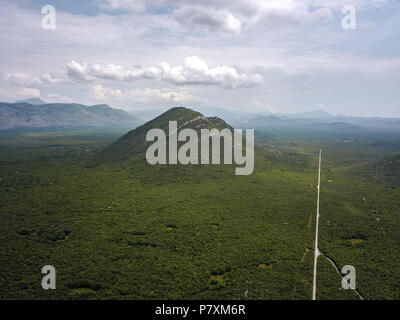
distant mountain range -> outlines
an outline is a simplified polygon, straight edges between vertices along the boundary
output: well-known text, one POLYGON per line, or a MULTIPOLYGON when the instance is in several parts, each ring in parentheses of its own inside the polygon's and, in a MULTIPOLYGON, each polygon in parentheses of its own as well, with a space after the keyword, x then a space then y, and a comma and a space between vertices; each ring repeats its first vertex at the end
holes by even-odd
MULTIPOLYGON (((264 112, 258 114, 244 111, 233 111, 222 108, 200 107, 197 109, 207 116, 217 116, 224 119, 237 128, 254 128, 264 132, 267 129, 302 129, 300 130, 339 131, 352 132, 373 130, 384 131, 400 131, 400 118, 361 117, 341 115, 333 115, 321 109, 306 112, 291 114, 264 112)), ((132 114, 142 119, 150 120, 165 111, 160 110, 140 110, 132 111, 132 114)))
POLYGON ((322 109, 317 109, 317 110, 300 113, 298 113, 293 115, 289 115, 286 117, 292 118, 311 119, 330 119, 335 117, 322 109))
POLYGON ((271 129, 295 129, 314 130, 331 131, 333 130, 351 132, 370 130, 400 131, 400 118, 357 117, 341 115, 332 115, 322 110, 317 110, 308 112, 290 115, 286 114, 261 114, 250 117, 243 118, 234 122, 235 126, 250 128, 252 127, 261 131, 271 129))
MULTIPOLYGON (((12 103, 0 103, 0 129, 27 128, 47 128, 54 127, 63 128, 86 127, 114 127, 135 128, 144 122, 138 119, 152 119, 162 112, 154 110, 140 110, 130 113, 123 110, 113 108, 105 104, 90 106, 73 103, 48 103, 38 98, 32 98, 12 103)), ((216 116, 227 120, 236 128, 254 128, 260 131, 268 131, 269 129, 314 130, 332 132, 359 132, 368 130, 393 131, 400 131, 400 118, 356 117, 341 115, 333 115, 321 109, 295 114, 284 114, 264 112, 259 114, 231 111, 221 108, 202 108, 204 114, 216 116)))
POLYGON ((122 127, 133 128, 138 126, 142 121, 122 110, 112 108, 105 104, 89 106, 73 103, 46 103, 38 98, 34 98, 14 103, 0 103, 0 129, 27 128, 47 128, 52 127, 63 128, 86 127, 122 127))
POLYGON ((46 102, 38 98, 27 98, 29 99, 19 100, 15 102, 18 103, 23 103, 23 102, 35 105, 39 105, 46 104, 46 102))

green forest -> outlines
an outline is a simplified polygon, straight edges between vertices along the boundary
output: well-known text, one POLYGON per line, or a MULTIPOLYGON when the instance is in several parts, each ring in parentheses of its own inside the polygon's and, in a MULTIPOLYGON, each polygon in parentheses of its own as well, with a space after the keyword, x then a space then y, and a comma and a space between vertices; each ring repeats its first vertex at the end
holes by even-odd
POLYGON ((126 133, 118 130, 50 130, 10 131, 0 134, 0 299, 311 299, 313 268, 318 159, 318 149, 322 148, 321 194, 317 299, 400 299, 400 216, 399 161, 400 143, 367 136, 348 142, 334 134, 322 136, 289 132, 258 132, 255 172, 248 176, 234 176, 232 167, 220 165, 150 166, 140 156, 134 154, 124 161, 102 160, 110 151, 110 145, 126 133), (341 275, 337 272, 345 265, 354 265, 357 276, 357 291, 341 289, 341 275), (45 265, 53 265, 57 273, 57 290, 43 290, 41 268, 45 265))

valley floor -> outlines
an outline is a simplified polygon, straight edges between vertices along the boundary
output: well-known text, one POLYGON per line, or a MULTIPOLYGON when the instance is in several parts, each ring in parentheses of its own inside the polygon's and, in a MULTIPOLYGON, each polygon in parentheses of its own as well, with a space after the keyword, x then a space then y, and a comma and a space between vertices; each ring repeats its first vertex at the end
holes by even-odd
POLYGON ((371 141, 356 141, 351 146, 328 138, 322 141, 290 137, 275 138, 271 141, 259 141, 265 150, 252 175, 241 177, 227 174, 218 168, 207 170, 197 167, 178 177, 147 166, 121 165, 90 166, 91 156, 119 135, 115 133, 103 134, 79 132, 66 134, 18 134, 0 138, 0 240, 2 251, 0 258, 0 299, 311 299, 312 287, 318 157, 319 147, 324 146, 324 159, 322 163, 319 246, 317 299, 360 299, 354 291, 341 289, 341 277, 329 260, 340 270, 345 265, 354 265, 357 273, 357 290, 366 299, 400 299, 400 189, 370 180, 357 170, 361 165, 398 152, 392 148, 371 147, 371 141), (41 267, 50 264, 57 270, 57 290, 42 290, 41 285, 41 267))

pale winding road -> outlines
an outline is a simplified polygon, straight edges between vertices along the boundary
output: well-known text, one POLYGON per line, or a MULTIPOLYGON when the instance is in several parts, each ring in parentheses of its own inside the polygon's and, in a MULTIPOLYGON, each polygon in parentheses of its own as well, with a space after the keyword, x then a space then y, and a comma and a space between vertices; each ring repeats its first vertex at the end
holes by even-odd
POLYGON ((316 220, 316 224, 315 245, 314 264, 313 285, 312 300, 316 300, 316 292, 317 272, 317 263, 318 257, 320 254, 318 248, 318 238, 319 218, 319 212, 320 192, 320 183, 321 163, 322 150, 321 148, 319 155, 319 166, 318 179, 318 183, 317 190, 318 188, 317 199, 317 205, 316 220))

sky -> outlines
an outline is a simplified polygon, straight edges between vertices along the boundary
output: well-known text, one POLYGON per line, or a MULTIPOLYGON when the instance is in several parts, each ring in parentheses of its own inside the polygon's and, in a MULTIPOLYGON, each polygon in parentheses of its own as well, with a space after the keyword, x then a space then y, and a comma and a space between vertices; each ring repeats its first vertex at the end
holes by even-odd
POLYGON ((136 0, 44 0, 28 0, 10 1, 0 0, 0 101, 13 101, 37 96, 47 102, 73 102, 91 105, 103 103, 132 112, 136 110, 157 110, 180 106, 196 109, 213 108, 235 112, 267 113, 296 113, 320 109, 330 113, 363 116, 400 117, 400 1, 396 0, 136 0), (55 16, 41 11, 46 4, 55 7, 55 16), (350 11, 343 11, 349 4, 355 11, 355 20, 350 19, 350 11), (347 24, 354 21, 354 28, 343 28, 343 18, 347 24))

